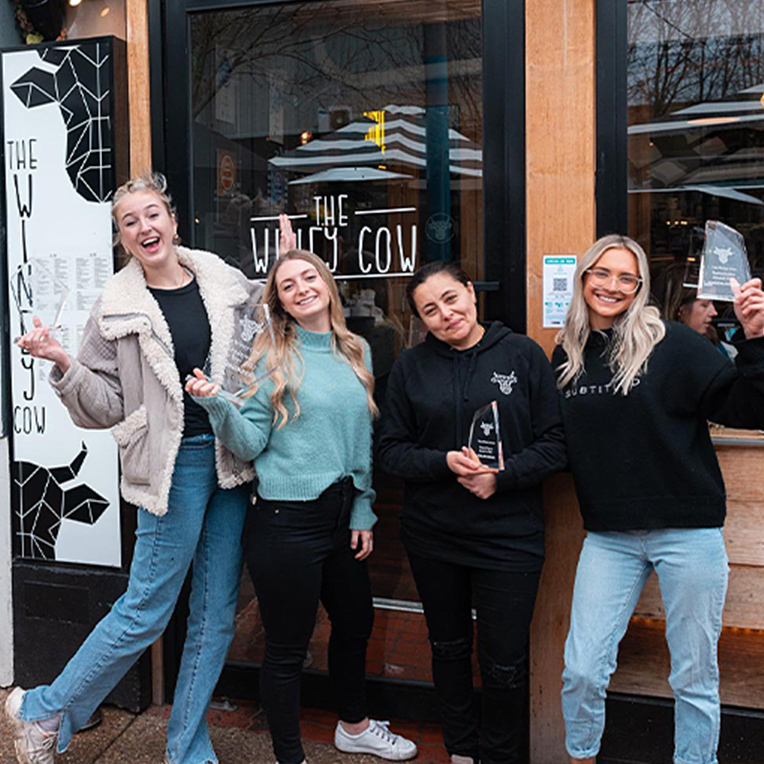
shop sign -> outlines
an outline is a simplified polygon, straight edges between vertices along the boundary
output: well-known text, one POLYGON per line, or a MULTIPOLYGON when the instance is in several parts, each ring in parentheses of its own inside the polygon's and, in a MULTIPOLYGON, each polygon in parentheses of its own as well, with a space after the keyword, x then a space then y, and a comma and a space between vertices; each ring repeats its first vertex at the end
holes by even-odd
POLYGON ((236 162, 232 153, 223 149, 217 149, 217 193, 218 197, 222 197, 231 193, 235 186, 237 175, 237 171, 236 162))
MULTIPOLYGON (((326 249, 325 261, 333 274, 339 279, 387 278, 412 275, 417 266, 417 208, 412 206, 378 209, 355 208, 350 202, 348 194, 314 196, 312 213, 289 215, 297 236, 297 247, 313 252, 326 249), (394 214, 399 222, 380 225, 376 221, 387 218, 394 214), (344 268, 340 269, 342 255, 350 256, 344 260, 344 268)), ((266 274, 270 266, 278 256, 279 238, 278 215, 251 218, 251 242, 255 274, 266 274)))
POLYGON ((33 315, 68 293, 55 336, 74 356, 91 308, 113 270, 110 209, 114 172, 111 119, 112 44, 103 39, 76 43, 59 43, 1 52, 2 97, 7 236, 6 292, 10 319, 5 341, 10 343, 11 434, 14 460, 11 465, 11 502, 14 554, 21 557, 112 566, 120 566, 120 519, 117 448, 109 432, 78 429, 46 379, 52 365, 21 351, 13 342, 33 315))

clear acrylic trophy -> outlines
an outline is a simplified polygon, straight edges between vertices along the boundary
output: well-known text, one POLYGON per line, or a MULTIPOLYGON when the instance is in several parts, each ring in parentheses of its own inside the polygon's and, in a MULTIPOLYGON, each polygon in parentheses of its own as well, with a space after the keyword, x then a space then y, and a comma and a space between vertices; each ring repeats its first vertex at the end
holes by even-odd
POLYGON ((62 315, 70 290, 67 284, 56 277, 45 262, 39 258, 32 258, 18 266, 10 277, 10 287, 19 322, 19 333, 14 342, 34 328, 33 317, 39 318, 42 324, 52 332, 56 332, 62 329, 62 315))
POLYGON ((218 395, 225 398, 238 406, 242 406, 245 401, 244 395, 254 386, 272 374, 275 369, 259 373, 246 367, 256 343, 262 359, 266 357, 268 347, 275 347, 275 339, 268 304, 258 302, 246 304, 235 308, 233 341, 228 351, 227 360, 221 376, 212 376, 209 357, 202 369, 208 380, 219 383, 220 387, 218 395))
POLYGON ((489 404, 477 410, 474 415, 470 428, 468 442, 468 447, 470 451, 484 466, 501 471, 505 469, 499 419, 499 411, 498 404, 495 399, 489 404))
POLYGON ((709 299, 734 303, 735 298, 730 281, 732 277, 741 285, 752 278, 743 236, 736 230, 718 221, 706 221, 704 245, 700 268, 698 288, 698 299, 709 299))

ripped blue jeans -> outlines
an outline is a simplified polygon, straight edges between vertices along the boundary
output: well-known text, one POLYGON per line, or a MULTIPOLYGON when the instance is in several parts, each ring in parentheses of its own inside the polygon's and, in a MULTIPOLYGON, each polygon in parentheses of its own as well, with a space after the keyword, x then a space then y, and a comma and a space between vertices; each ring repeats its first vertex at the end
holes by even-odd
POLYGON ((206 720, 207 708, 234 633, 234 620, 242 560, 240 540, 248 504, 248 486, 222 491, 216 483, 214 436, 205 434, 184 438, 177 456, 170 492, 168 512, 161 517, 139 509, 134 552, 127 590, 98 624, 52 684, 36 687, 25 694, 20 714, 25 721, 36 721, 62 715, 57 750, 63 753, 75 733, 146 649, 162 634, 172 614, 190 566, 193 570, 188 627, 168 730, 167 759, 173 764, 217 764, 217 759, 210 740, 206 720))

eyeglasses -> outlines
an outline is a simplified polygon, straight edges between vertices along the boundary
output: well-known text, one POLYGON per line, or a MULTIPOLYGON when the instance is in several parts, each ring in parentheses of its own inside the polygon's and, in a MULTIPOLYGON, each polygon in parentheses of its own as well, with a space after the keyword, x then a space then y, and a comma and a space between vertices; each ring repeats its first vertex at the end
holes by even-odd
POLYGON ((595 286, 609 286, 614 279, 618 289, 625 294, 634 294, 639 288, 644 279, 630 274, 623 274, 619 276, 614 276, 609 270, 602 268, 590 268, 585 271, 590 277, 595 286))

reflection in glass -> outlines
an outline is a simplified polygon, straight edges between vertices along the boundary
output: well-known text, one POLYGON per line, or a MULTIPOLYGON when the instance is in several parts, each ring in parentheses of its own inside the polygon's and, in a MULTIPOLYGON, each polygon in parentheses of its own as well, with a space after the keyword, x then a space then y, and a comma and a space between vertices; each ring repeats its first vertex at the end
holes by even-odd
MULTIPOLYGON (((481 3, 477 0, 403 1, 333 0, 329 2, 284 3, 191 14, 190 54, 194 246, 218 253, 249 276, 263 278, 278 254, 278 214, 289 214, 299 245, 322 256, 338 280, 350 329, 366 337, 372 350, 378 404, 384 400, 386 378, 400 350, 422 338, 422 329, 405 302, 405 281, 418 266, 432 259, 458 259, 475 279, 482 280, 483 218, 482 173, 482 74, 481 3)), ((398 518, 403 486, 383 475, 374 475, 378 496, 375 552, 370 561, 374 595, 388 600, 413 601, 418 599, 398 536, 398 518)), ((253 641, 237 634, 238 656, 252 659, 253 641)), ((251 603, 245 594, 241 612, 242 623, 252 615, 251 603)), ((408 662, 405 676, 421 679, 408 662)))
MULTIPOLYGON (((657 280, 670 283, 677 268, 685 272, 683 286, 697 285, 706 223, 716 219, 742 233, 753 275, 764 276, 764 28, 764 0, 649 0, 628 0, 628 122, 629 234, 641 243, 651 258, 654 280, 662 269, 676 262, 671 278, 657 280)), ((706 312, 714 314, 710 335, 726 342, 738 328, 730 303, 718 302, 706 312)))
POLYGON ((644 246, 657 264, 699 255, 707 219, 719 219, 744 233, 753 271, 761 270, 764 247, 764 156, 761 148, 764 135, 764 2, 760 0, 731 0, 721 3, 711 0, 643 0, 628 3, 629 225, 631 234, 644 246))

